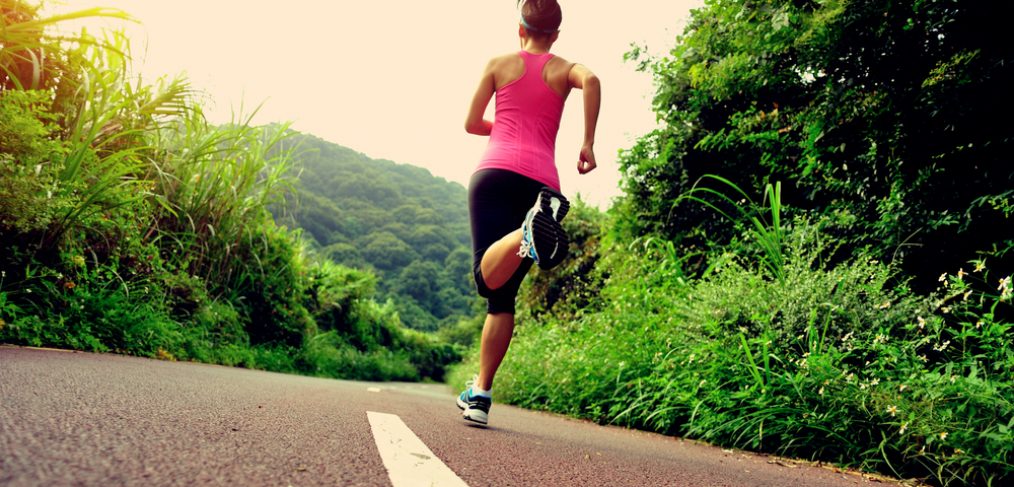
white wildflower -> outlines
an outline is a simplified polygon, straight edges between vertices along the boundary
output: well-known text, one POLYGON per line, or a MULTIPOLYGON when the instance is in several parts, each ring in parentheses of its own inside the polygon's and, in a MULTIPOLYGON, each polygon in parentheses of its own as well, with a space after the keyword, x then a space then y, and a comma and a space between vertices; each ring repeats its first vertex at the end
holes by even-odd
POLYGON ((887 408, 887 412, 893 417, 897 415, 896 414, 898 410, 897 406, 893 405, 892 405, 887 408))

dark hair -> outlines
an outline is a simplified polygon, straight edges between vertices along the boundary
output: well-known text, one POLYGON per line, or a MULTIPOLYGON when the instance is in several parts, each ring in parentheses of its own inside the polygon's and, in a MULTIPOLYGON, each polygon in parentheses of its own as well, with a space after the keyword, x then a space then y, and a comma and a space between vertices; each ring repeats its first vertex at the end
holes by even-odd
POLYGON ((536 37, 546 37, 558 31, 562 21, 562 10, 557 0, 525 0, 521 9, 522 20, 525 25, 527 33, 531 36, 536 37))

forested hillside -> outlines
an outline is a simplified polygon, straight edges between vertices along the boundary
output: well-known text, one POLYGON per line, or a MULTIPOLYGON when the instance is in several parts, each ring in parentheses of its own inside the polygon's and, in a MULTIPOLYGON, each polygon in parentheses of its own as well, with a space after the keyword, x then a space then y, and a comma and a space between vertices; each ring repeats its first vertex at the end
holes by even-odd
POLYGON ((433 176, 425 169, 384 160, 375 160, 355 151, 312 136, 299 134, 290 139, 298 146, 293 162, 299 179, 283 205, 275 205, 274 212, 278 221, 303 229, 320 254, 340 264, 371 271, 379 277, 380 299, 390 299, 406 325, 419 330, 435 330, 441 325, 449 325, 474 311, 474 293, 471 278, 471 254, 466 191, 462 186, 433 176))
MULTIPOLYGON (((737 447, 831 462, 942 485, 1009 485, 1014 478, 1014 350, 1012 346, 1014 211, 1014 44, 995 2, 916 0, 886 2, 878 0, 710 0, 698 9, 668 55, 652 59, 636 47, 627 57, 655 76, 654 108, 661 125, 622 154, 624 197, 605 215, 576 210, 564 223, 572 235, 571 260, 555 273, 538 275, 525 286, 516 334, 495 385, 497 400, 737 447)), ((451 379, 462 381, 477 369, 475 354, 451 379)))

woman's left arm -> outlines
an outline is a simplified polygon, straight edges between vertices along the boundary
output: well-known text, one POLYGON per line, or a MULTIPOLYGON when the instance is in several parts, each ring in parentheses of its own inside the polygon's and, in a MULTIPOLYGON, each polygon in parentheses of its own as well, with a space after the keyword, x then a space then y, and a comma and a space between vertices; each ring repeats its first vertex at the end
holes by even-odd
POLYGON ((487 107, 495 91, 495 81, 493 73, 493 68, 494 62, 492 59, 486 66, 478 87, 473 97, 465 123, 465 129, 467 133, 483 136, 489 136, 494 122, 483 119, 487 107))

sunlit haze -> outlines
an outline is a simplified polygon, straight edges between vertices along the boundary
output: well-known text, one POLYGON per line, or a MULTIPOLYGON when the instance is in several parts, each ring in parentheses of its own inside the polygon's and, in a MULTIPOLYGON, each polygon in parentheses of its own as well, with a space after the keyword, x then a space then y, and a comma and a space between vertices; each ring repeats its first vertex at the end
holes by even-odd
MULTIPOLYGON (((438 176, 466 185, 487 140, 463 132, 466 109, 488 58, 518 49, 518 10, 513 0, 447 0, 442 2, 289 0, 285 2, 222 0, 77 0, 47 8, 52 12, 99 6, 120 8, 139 20, 139 24, 114 23, 131 38, 135 71, 147 79, 185 73, 194 88, 207 94, 206 112, 213 123, 227 122, 239 111, 248 112, 260 105, 254 124, 291 121, 292 127, 378 158, 425 167, 438 176)), ((605 208, 620 191, 617 152, 654 127, 651 77, 622 60, 631 43, 648 46, 648 52, 659 54, 670 49, 699 0, 631 0, 624 2, 582 1, 562 1, 564 20, 554 53, 592 68, 603 82, 603 102, 596 143, 599 168, 586 176, 577 175, 576 163, 584 129, 579 91, 570 96, 557 142, 557 160, 564 192, 605 208)), ((493 102, 486 117, 492 118, 493 102)))

